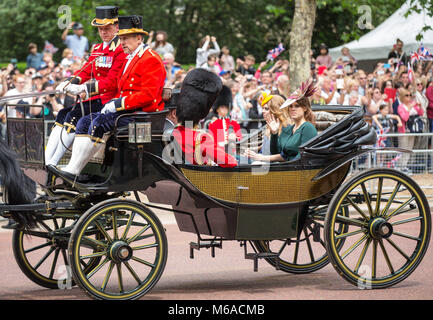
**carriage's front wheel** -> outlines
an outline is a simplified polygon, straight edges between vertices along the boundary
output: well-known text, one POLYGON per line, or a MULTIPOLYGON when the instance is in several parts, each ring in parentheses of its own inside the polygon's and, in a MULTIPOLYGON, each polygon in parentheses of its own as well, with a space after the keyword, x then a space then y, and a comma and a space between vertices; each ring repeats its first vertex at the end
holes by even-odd
POLYGON ((165 232, 159 220, 153 212, 139 202, 115 199, 103 202, 89 209, 79 220, 71 235, 68 253, 73 276, 77 284, 93 298, 112 300, 137 299, 152 289, 162 274, 167 260, 167 241, 165 232), (91 270, 87 271, 83 269, 83 262, 96 257, 101 257, 100 263, 91 270), (104 240, 99 240, 94 237, 101 232, 104 236, 104 240))
POLYGON ((392 286, 403 280, 413 272, 421 261, 427 249, 431 231, 431 219, 429 205, 425 196, 421 189, 414 180, 398 171, 389 169, 373 169, 355 176, 347 181, 335 194, 329 206, 329 210, 325 222, 325 240, 330 261, 339 274, 351 283, 361 288, 383 288, 392 286), (339 214, 342 208, 348 208, 348 218, 339 214), (342 224, 347 225, 347 230, 342 233, 336 229, 342 224), (345 239, 344 245, 339 247, 337 244, 340 239, 345 239))

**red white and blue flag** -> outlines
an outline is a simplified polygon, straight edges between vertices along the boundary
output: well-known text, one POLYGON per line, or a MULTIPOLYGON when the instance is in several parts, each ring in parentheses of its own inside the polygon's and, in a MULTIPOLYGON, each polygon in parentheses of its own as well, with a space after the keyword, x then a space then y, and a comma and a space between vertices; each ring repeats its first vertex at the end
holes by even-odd
POLYGON ((59 49, 57 48, 51 43, 47 41, 45 41, 45 45, 44 50, 46 52, 48 52, 52 54, 55 54, 59 49))
POLYGON ((407 70, 410 83, 411 81, 412 83, 414 79, 414 75, 413 70, 411 66, 411 63, 408 63, 408 70, 407 70))
POLYGON ((433 60, 433 54, 426 48, 425 48, 422 43, 421 46, 419 48, 417 53, 419 57, 419 60, 433 60))
POLYGON ((385 135, 390 132, 389 131, 390 129, 388 128, 384 128, 386 129, 377 129, 376 131, 377 135, 377 139, 375 147, 386 147, 386 141, 388 137, 385 135))
POLYGON ((274 61, 285 49, 282 43, 280 43, 277 47, 273 49, 268 51, 267 60, 270 61, 274 61))

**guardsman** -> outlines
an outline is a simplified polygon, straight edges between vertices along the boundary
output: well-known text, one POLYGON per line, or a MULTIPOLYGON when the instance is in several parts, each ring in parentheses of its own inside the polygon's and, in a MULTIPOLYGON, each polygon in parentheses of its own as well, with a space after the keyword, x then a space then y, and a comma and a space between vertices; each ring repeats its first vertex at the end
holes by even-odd
MULTIPOLYGON (((222 83, 219 77, 213 73, 201 68, 190 71, 185 78, 177 104, 177 116, 179 124, 173 131, 173 136, 178 146, 182 152, 185 163, 199 165, 217 165, 223 167, 233 167, 237 165, 236 158, 226 152, 225 149, 219 146, 214 143, 213 135, 197 129, 199 122, 207 116, 212 105, 221 91, 222 87, 222 83)), ((173 159, 176 163, 181 159, 173 159)))
MULTIPOLYGON (((76 136, 74 143, 70 163, 60 172, 54 167, 50 166, 51 170, 67 180, 74 181, 88 162, 104 145, 102 138, 105 133, 113 130, 116 120, 120 115, 137 111, 151 112, 164 111, 162 96, 166 73, 163 63, 159 55, 148 47, 144 42, 144 36, 148 34, 143 28, 142 16, 119 16, 119 30, 118 34, 123 50, 128 56, 122 69, 120 79, 118 83, 118 95, 103 107, 100 113, 92 113, 80 119, 77 125, 76 136)), ((132 120, 128 117, 121 117, 117 123, 118 126, 125 126, 132 120)))
POLYGON ((86 93, 88 99, 82 103, 61 110, 56 119, 55 125, 51 133, 45 152, 45 161, 47 165, 56 165, 63 156, 67 148, 69 148, 74 141, 77 123, 80 118, 92 112, 99 112, 102 108, 104 104, 116 97, 118 89, 117 85, 118 79, 123 69, 122 68, 126 60, 126 55, 121 46, 117 33, 119 29, 118 24, 118 7, 112 6, 102 6, 96 8, 96 17, 90 24, 98 29, 102 42, 93 46, 90 57, 81 70, 77 71, 73 76, 59 85, 56 90, 63 91, 74 96, 86 93))
MULTIPOLYGON (((241 140, 242 136, 240 126, 237 121, 230 119, 229 115, 230 109, 232 102, 232 95, 231 91, 227 86, 223 86, 222 90, 220 94, 217 98, 215 103, 213 107, 216 114, 217 114, 218 118, 209 124, 209 130, 213 135, 215 144, 227 150, 232 148, 229 148, 229 144, 241 140)), ((231 149, 230 152, 234 152, 231 149)))

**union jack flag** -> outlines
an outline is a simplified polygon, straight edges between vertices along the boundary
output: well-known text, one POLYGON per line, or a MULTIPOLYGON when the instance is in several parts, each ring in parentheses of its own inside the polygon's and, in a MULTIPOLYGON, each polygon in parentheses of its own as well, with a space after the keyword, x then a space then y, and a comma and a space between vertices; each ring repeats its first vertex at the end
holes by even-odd
POLYGON ((400 152, 399 154, 388 162, 386 164, 387 167, 390 168, 394 168, 396 167, 398 162, 402 155, 400 152))
POLYGON ((418 48, 418 53, 420 60, 432 60, 433 58, 433 56, 423 45, 422 43, 419 49, 418 48))
POLYGON ((411 58, 410 62, 412 65, 419 61, 420 59, 420 57, 418 53, 414 52, 411 56, 411 58))
POLYGON ((377 136, 378 137, 376 143, 375 147, 386 147, 386 143, 385 142, 387 139, 386 135, 389 131, 391 129, 387 128, 384 128, 386 129, 378 129, 376 130, 377 136))
POLYGON ((277 47, 273 49, 268 51, 267 59, 268 61, 272 61, 276 59, 285 49, 282 43, 280 43, 277 47))
POLYGON ((47 41, 45 41, 45 44, 44 51, 48 52, 52 54, 55 54, 59 49, 57 48, 51 43, 47 41))

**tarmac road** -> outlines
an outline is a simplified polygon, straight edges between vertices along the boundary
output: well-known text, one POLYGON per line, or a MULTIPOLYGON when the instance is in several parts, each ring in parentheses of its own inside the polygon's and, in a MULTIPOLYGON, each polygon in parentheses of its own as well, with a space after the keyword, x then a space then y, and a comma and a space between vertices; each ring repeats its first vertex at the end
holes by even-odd
MULTIPOLYGON (((164 273, 157 284, 142 300, 307 300, 433 300, 433 253, 431 244, 423 261, 409 278, 390 288, 379 290, 361 290, 347 282, 339 276, 332 266, 328 265, 320 270, 310 274, 298 275, 278 271, 264 261, 260 261, 258 273, 253 271, 253 261, 244 259, 244 252, 237 241, 223 242, 223 250, 216 249, 216 257, 212 258, 209 250, 203 249, 195 252, 195 259, 189 259, 189 241, 196 241, 196 235, 180 232, 171 215, 165 214, 160 217, 166 229, 168 241, 168 260, 164 273)), ((42 288, 28 279, 21 271, 15 262, 11 246, 12 231, 0 229, 0 295, 0 300, 86 300, 91 299, 77 287, 66 290, 53 290, 42 288)), ((2 220, 1 225, 6 224, 2 220)))

